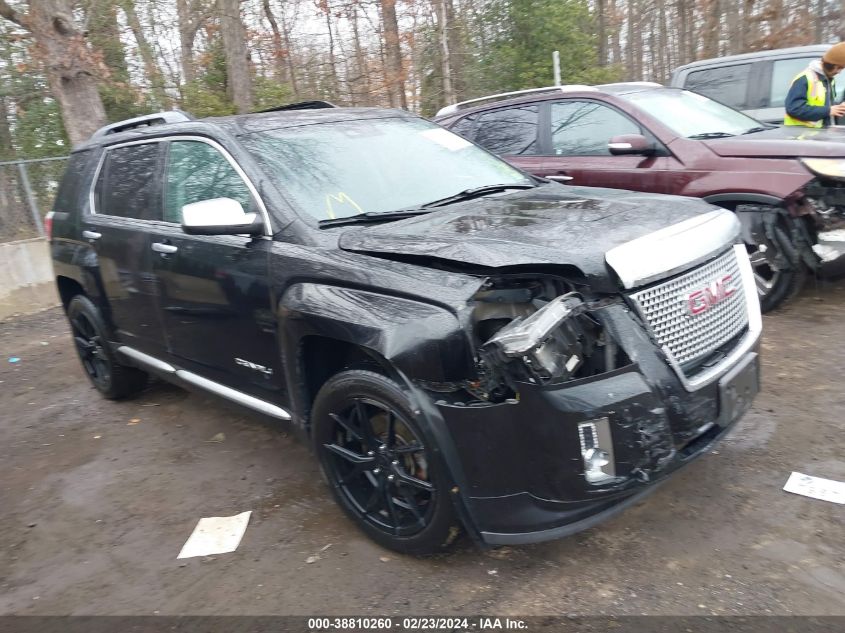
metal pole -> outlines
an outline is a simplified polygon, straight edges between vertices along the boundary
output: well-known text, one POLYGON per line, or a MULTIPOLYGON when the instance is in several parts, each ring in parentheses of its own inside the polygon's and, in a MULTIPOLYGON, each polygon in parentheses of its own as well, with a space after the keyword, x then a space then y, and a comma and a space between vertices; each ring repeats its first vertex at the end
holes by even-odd
POLYGON ((553 51, 553 53, 554 86, 561 86, 560 60, 560 55, 558 50, 553 51))
POLYGON ((21 181, 26 199, 32 215, 34 223, 38 230, 40 236, 45 236, 45 232, 40 213, 30 183, 26 167, 24 163, 19 163, 18 165, 21 181))

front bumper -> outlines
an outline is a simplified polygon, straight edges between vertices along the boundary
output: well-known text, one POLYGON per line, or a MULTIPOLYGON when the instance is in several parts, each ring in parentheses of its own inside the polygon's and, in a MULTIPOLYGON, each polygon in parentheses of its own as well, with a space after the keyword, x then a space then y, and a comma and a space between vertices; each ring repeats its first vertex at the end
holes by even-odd
POLYGON ((606 374, 545 388, 525 384, 518 401, 480 407, 437 404, 451 438, 464 476, 463 500, 468 518, 483 542, 492 545, 531 543, 561 537, 590 527, 643 498, 674 472, 702 454, 729 431, 749 405, 756 388, 738 402, 731 394, 730 383, 740 369, 759 386, 758 357, 759 336, 748 352, 716 381, 690 393, 647 339, 633 337, 626 344, 636 363, 606 374), (610 429, 613 477, 598 484, 587 479, 580 426, 599 419, 610 429))

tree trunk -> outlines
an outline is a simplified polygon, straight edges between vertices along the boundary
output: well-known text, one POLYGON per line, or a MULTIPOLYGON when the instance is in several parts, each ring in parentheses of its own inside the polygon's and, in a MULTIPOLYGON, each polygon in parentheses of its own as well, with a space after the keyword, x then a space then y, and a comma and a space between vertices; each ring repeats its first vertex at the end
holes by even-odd
POLYGON ((355 1, 350 8, 350 21, 353 38, 355 60, 356 76, 351 84, 355 87, 355 105, 371 105, 371 89, 369 71, 365 53, 361 41, 358 20, 358 7, 355 1))
POLYGON ((707 59, 719 56, 719 32, 721 13, 721 9, 719 0, 710 0, 701 7, 704 13, 705 22, 703 36, 703 41, 702 58, 707 59))
POLYGON ((240 0, 217 0, 223 42, 225 54, 227 74, 227 94, 239 113, 247 113, 253 109, 253 89, 246 44, 246 36, 245 29, 240 17, 240 0))
POLYGON ((386 83, 391 107, 407 108, 400 42, 396 12, 396 0, 380 0, 384 35, 386 83))
POLYGON ((434 6, 437 23, 437 30, 440 59, 440 64, 443 94, 443 103, 450 104, 455 102, 455 93, 453 85, 453 81, 450 50, 449 43, 449 15, 446 0, 434 0, 434 6))
POLYGON ((291 30, 287 21, 286 13, 282 12, 282 33, 286 55, 286 59, 288 70, 288 75, 293 93, 294 97, 298 99, 299 91, 296 73, 296 69, 293 60, 293 52, 290 34, 291 30))
POLYGON ((598 47, 598 66, 604 66, 607 64, 607 43, 605 5, 605 0, 596 0, 596 16, 598 47))
POLYGON ((165 89, 163 76, 155 58, 154 52, 145 35, 135 8, 135 0, 121 0, 121 5, 129 26, 138 45, 138 50, 142 60, 147 78, 150 84, 153 95, 159 107, 169 110, 172 106, 172 102, 165 89))
POLYGON ((284 49, 282 42, 282 36, 276 19, 271 9, 270 0, 263 0, 263 9, 270 25, 273 35, 273 52, 275 72, 278 79, 283 82, 289 82, 288 72, 288 68, 285 62, 286 51, 284 49))
MULTIPOLYGON (((43 62, 52 95, 60 106, 64 125, 71 143, 75 145, 87 140, 97 129, 106 123, 106 114, 97 87, 97 77, 103 74, 103 70, 95 60, 82 32, 75 23, 68 0, 30 0, 30 12, 25 16, 18 15, 23 26, 30 31, 35 42, 35 53, 43 62)), ((0 14, 9 17, 6 2, 1 2, 0 14)))
POLYGON ((331 9, 327 0, 323 0, 325 4, 323 5, 327 29, 329 46, 329 63, 330 91, 332 95, 337 95, 339 88, 339 82, 337 70, 337 61, 335 53, 335 47, 333 30, 331 20, 331 9))
POLYGON ((622 22, 617 11, 616 0, 607 0, 608 4, 608 11, 610 16, 612 16, 610 38, 610 50, 613 56, 613 63, 619 65, 623 63, 621 48, 620 33, 622 22))
POLYGON ((184 84, 190 83, 194 81, 196 77, 196 69, 193 58, 194 41, 199 27, 199 21, 194 15, 194 7, 192 7, 188 0, 177 0, 176 4, 179 26, 181 64, 184 84))

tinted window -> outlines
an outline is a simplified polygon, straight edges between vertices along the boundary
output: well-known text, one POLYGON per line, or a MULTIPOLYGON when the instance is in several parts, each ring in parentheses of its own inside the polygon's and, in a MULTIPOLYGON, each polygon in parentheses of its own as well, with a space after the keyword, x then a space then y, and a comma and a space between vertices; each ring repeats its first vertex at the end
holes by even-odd
POLYGON ((578 156, 610 155, 607 142, 614 136, 626 134, 641 134, 641 128, 614 108, 596 102, 582 101, 565 101, 551 104, 551 136, 553 153, 557 155, 578 156))
POLYGON ((684 87, 740 109, 745 107, 747 88, 751 64, 738 64, 723 67, 691 72, 687 77, 684 87))
POLYGON ((96 212, 107 215, 148 220, 161 220, 161 208, 157 184, 157 177, 159 143, 127 146, 107 151, 105 162, 99 185, 101 203, 96 212))
POLYGON ((91 151, 73 153, 69 159, 67 167, 57 193, 56 199, 53 205, 53 211, 60 212, 74 213, 78 211, 81 190, 84 184, 86 170, 91 151))
POLYGON ((478 119, 474 141, 491 151, 498 154, 510 155, 533 154, 537 153, 538 106, 523 106, 523 107, 503 109, 481 114, 478 119))
POLYGON ((806 69, 811 61, 818 58, 809 57, 811 58, 803 58, 779 60, 773 62, 772 71, 772 76, 769 103, 769 107, 781 107, 785 105, 785 98, 793 79, 800 73, 806 69))
POLYGON ((451 131, 464 137, 474 141, 473 137, 475 122, 479 115, 470 115, 461 119, 460 119, 451 127, 451 131))
POLYGON ((246 212, 252 207, 252 197, 244 181, 229 162, 217 149, 203 142, 195 141, 173 141, 170 145, 168 161, 165 194, 165 221, 178 223, 182 221, 181 211, 183 206, 191 203, 218 198, 230 198, 240 202, 246 212))

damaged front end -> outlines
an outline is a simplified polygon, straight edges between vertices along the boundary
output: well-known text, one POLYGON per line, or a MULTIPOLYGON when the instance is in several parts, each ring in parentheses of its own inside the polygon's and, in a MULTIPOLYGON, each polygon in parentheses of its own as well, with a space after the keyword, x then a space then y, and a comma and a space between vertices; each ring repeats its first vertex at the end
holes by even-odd
MULTIPOLYGON (((595 294, 585 287, 552 275, 490 277, 471 299, 471 324, 478 376, 460 385, 439 385, 433 396, 460 456, 466 484, 465 501, 483 540, 490 544, 525 543, 559 537, 593 525, 645 495, 672 472, 707 450, 747 409, 758 387, 757 354, 760 325, 752 272, 743 248, 722 244, 717 255, 684 270, 638 284, 616 295, 595 294), (695 294, 712 279, 728 280, 721 291, 707 289, 706 300, 695 294), (707 316, 700 316, 701 301, 707 301, 707 316), (686 337, 677 336, 683 327, 689 328, 686 337)), ((738 230, 730 213, 731 231, 738 230)))
POLYGON ((815 256, 810 267, 824 277, 845 272, 845 161, 837 159, 804 159, 802 162, 816 177, 787 200, 787 207, 793 217, 804 218, 803 225, 797 229, 799 238, 807 241, 815 256))

